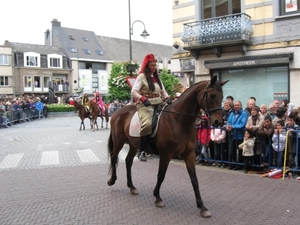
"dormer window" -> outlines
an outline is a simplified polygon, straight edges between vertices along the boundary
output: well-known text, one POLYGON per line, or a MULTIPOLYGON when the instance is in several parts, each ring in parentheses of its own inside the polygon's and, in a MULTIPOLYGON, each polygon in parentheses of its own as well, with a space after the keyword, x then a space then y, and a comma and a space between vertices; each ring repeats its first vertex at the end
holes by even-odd
POLYGON ((62 68, 62 56, 57 54, 50 54, 47 56, 48 60, 48 67, 51 68, 62 68))
POLYGON ((90 50, 86 49, 83 49, 83 52, 86 54, 91 54, 90 50))
POLYGON ((68 39, 75 40, 74 36, 70 35, 68 37, 70 38, 68 39))
POLYGON ((90 41, 87 39, 89 38, 84 37, 83 36, 83 40, 86 42, 90 41))
POLYGON ((95 50, 96 54, 99 55, 103 55, 102 51, 100 50, 95 50))
POLYGON ((39 67, 40 65, 40 54, 32 52, 27 52, 29 53, 24 53, 24 66, 31 67, 39 67))
POLYGON ((77 53, 78 52, 76 48, 69 48, 70 52, 75 53, 77 53))

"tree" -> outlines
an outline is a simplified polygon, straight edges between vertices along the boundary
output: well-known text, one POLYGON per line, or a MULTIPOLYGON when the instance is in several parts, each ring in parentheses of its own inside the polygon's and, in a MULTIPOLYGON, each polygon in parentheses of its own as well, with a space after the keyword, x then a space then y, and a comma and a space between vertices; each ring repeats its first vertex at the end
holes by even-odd
POLYGON ((112 101, 117 99, 122 101, 131 99, 131 90, 129 86, 126 81, 126 77, 130 75, 127 71, 128 64, 129 65, 134 65, 137 70, 139 67, 137 63, 123 62, 125 63, 114 63, 112 66, 110 77, 108 80, 109 91, 108 92, 108 100, 112 101))
POLYGON ((166 69, 163 69, 161 73, 160 74, 160 78, 167 92, 173 100, 175 94, 175 90, 174 92, 175 86, 179 83, 179 79, 175 77, 171 74, 170 75, 166 69))

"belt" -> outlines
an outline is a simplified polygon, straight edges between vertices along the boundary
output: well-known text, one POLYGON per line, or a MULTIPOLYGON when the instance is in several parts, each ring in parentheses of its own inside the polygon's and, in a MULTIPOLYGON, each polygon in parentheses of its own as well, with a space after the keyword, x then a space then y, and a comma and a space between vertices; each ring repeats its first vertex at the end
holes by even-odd
POLYGON ((160 96, 159 94, 151 93, 145 93, 141 95, 147 98, 156 98, 160 96))

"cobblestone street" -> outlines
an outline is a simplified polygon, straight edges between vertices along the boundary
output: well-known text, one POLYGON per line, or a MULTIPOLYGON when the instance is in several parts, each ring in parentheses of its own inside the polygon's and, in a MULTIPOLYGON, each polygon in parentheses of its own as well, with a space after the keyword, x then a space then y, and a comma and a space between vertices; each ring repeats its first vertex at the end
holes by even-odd
POLYGON ((126 184, 126 172, 124 160, 126 156, 126 147, 121 151, 118 172, 118 179, 115 185, 110 188, 107 184, 109 167, 107 152, 107 141, 110 129, 102 129, 92 132, 86 120, 86 131, 79 131, 80 119, 76 115, 64 117, 50 117, 46 119, 19 124, 10 128, 0 130, 0 225, 35 224, 102 224, 156 224, 184 224, 188 225, 201 224, 237 224, 241 225, 276 224, 280 225, 285 224, 294 225, 299 224, 300 215, 299 202, 300 204, 299 188, 300 182, 294 179, 278 179, 262 178, 254 174, 245 174, 240 171, 233 171, 212 167, 196 166, 200 189, 203 201, 212 214, 211 218, 206 219, 201 217, 196 206, 194 194, 184 163, 179 160, 172 160, 161 188, 161 195, 166 206, 162 208, 155 207, 152 193, 155 185, 159 161, 158 157, 151 157, 146 163, 135 160, 132 173, 134 185, 138 188, 140 194, 136 196, 130 194, 126 184))

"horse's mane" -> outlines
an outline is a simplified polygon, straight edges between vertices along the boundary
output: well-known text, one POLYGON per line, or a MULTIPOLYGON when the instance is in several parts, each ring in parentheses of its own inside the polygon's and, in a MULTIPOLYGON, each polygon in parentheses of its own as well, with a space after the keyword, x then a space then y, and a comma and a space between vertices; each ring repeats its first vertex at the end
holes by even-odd
POLYGON ((181 94, 177 100, 182 97, 186 95, 188 95, 186 94, 196 88, 198 88, 203 85, 204 86, 203 89, 206 88, 210 88, 208 87, 214 88, 218 91, 220 92, 222 91, 222 87, 218 81, 217 81, 212 85, 210 85, 210 81, 208 80, 204 80, 206 81, 201 81, 196 83, 192 85, 188 88, 181 94))

